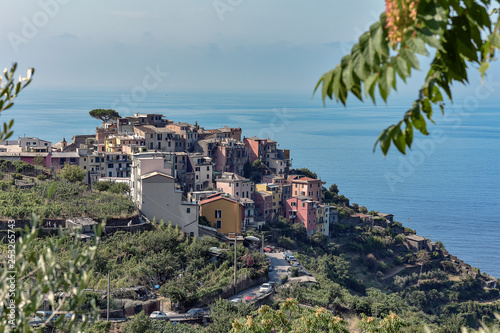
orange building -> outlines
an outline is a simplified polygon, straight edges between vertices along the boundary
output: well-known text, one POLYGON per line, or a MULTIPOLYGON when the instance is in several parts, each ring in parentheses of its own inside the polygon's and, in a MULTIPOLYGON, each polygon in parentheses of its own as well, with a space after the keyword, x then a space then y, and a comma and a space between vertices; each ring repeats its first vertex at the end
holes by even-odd
POLYGON ((227 195, 222 193, 218 193, 208 197, 200 202, 200 215, 206 217, 212 227, 217 229, 218 232, 225 234, 232 233, 241 234, 244 215, 244 207, 240 202, 233 199, 227 195))

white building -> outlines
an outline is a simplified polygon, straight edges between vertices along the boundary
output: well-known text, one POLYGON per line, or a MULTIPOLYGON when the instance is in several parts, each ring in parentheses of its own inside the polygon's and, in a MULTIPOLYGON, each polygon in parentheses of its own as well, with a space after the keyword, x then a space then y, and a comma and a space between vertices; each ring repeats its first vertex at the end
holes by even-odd
POLYGON ((170 223, 173 225, 178 225, 185 232, 191 236, 198 237, 198 226, 199 210, 198 201, 188 202, 182 200, 183 192, 176 189, 176 183, 174 178, 164 173, 154 171, 140 176, 140 181, 137 183, 136 196, 139 200, 135 202, 143 214, 151 221, 154 219, 158 222, 162 220, 166 223, 170 223))

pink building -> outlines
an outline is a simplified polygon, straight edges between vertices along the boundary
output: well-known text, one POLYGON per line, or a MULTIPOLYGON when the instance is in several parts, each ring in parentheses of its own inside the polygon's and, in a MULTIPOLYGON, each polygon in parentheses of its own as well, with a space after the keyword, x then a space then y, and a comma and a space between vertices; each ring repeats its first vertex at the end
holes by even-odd
POLYGON ((312 201, 309 197, 303 196, 289 198, 286 202, 285 210, 286 210, 285 216, 287 220, 294 223, 299 222, 303 224, 306 228, 308 236, 313 234, 316 230, 316 225, 317 221, 316 216, 317 202, 312 201))
POLYGON ((296 175, 294 176, 290 176, 287 181, 288 183, 292 184, 291 193, 292 197, 304 196, 308 197, 314 201, 322 202, 322 187, 325 182, 321 181, 321 179, 315 179, 307 177, 301 177, 296 175))
POLYGON ((265 220, 270 220, 272 217, 272 205, 273 201, 272 198, 273 198, 272 194, 267 192, 262 191, 258 191, 254 193, 255 212, 255 216, 261 218, 265 220))
POLYGON ((216 180, 216 186, 218 190, 228 194, 236 198, 247 198, 251 199, 253 196, 254 189, 250 180, 238 175, 234 173, 224 172, 219 179, 216 180))
POLYGON ((248 155, 250 163, 252 163, 256 160, 258 159, 262 159, 263 153, 264 155, 264 149, 267 142, 267 140, 265 139, 260 139, 256 137, 251 137, 249 138, 244 138, 244 143, 246 147, 248 150, 248 155))

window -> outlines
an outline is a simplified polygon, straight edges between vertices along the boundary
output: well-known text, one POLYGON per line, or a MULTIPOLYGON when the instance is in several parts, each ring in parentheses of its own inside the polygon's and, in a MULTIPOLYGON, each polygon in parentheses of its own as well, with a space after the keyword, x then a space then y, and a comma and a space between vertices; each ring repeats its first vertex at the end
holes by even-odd
POLYGON ((294 207, 296 206, 296 203, 295 202, 291 202, 291 206, 294 207))
POLYGON ((84 162, 85 161, 88 159, 84 158, 84 162))
POLYGON ((191 212, 190 208, 187 208, 186 211, 188 214, 191 212))
POLYGON ((207 167, 207 171, 209 171, 210 170, 208 165, 207 167))
POLYGON ((222 212, 221 210, 215 210, 215 218, 221 218, 222 212))
POLYGON ((208 175, 207 173, 207 179, 211 178, 210 177, 209 173, 208 175))
POLYGON ((305 203, 302 203, 302 207, 305 207, 305 203))
POLYGON ((297 191, 295 191, 295 195, 297 195, 297 191))
POLYGON ((110 170, 109 174, 109 177, 112 177, 112 172, 110 170))
POLYGON ((239 183, 236 183, 236 187, 239 187, 239 183))
POLYGON ((239 192, 236 192, 236 196, 238 197, 239 196, 239 192))
POLYGON ((200 179, 199 178, 198 174, 197 176, 196 174, 196 180, 200 179))
POLYGON ((216 223, 216 229, 221 229, 222 225, 222 221, 221 220, 217 220, 216 223))

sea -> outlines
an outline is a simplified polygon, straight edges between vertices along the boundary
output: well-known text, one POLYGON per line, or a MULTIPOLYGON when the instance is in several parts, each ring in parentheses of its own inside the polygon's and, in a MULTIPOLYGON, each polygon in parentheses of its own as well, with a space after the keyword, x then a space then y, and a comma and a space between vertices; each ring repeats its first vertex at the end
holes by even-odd
POLYGON ((328 187, 334 183, 338 185, 340 192, 353 202, 379 212, 394 214, 395 219, 433 241, 441 240, 449 252, 494 277, 500 278, 500 97, 485 89, 459 94, 453 104, 446 103, 444 117, 438 107, 433 117, 435 124, 428 122, 429 136, 415 133, 412 149, 402 156, 393 145, 385 158, 378 147, 374 150, 374 143, 382 130, 400 120, 412 103, 412 98, 395 96, 386 103, 364 103, 351 99, 346 107, 328 100, 324 106, 319 96, 312 97, 311 93, 207 93, 132 90, 116 91, 56 90, 42 91, 30 87, 21 93, 13 108, 1 114, 0 123, 15 118, 14 139, 24 135, 38 137, 55 143, 78 134, 93 134, 100 122, 89 116, 88 111, 98 108, 114 108, 123 116, 139 113, 159 113, 176 122, 196 122, 207 129, 226 126, 242 128, 244 137, 255 136, 277 140, 281 149, 290 149, 294 168, 307 168, 318 174, 328 187))

